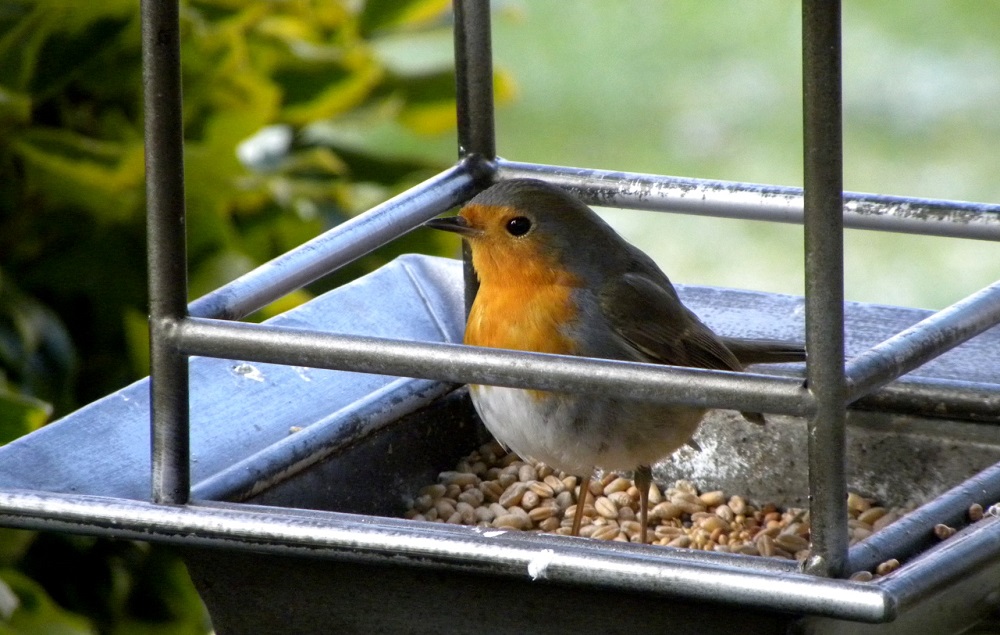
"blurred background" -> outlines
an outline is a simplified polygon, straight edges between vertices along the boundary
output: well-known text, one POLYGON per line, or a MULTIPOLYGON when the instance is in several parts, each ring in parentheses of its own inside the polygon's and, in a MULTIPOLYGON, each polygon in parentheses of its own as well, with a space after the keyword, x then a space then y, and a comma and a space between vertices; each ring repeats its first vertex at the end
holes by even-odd
MULTIPOLYGON (((510 73, 517 87, 517 98, 498 110, 498 154, 512 160, 792 186, 802 186, 800 11, 797 3, 773 0, 705 6, 692 3, 583 0, 570 4, 543 0, 497 3, 493 40, 496 64, 510 73)), ((848 191, 1000 203, 1000 42, 1000 16, 989 2, 916 2, 900 3, 844 2, 844 183, 848 191)), ((607 215, 625 236, 653 255, 675 282, 739 287, 801 295, 803 291, 801 227, 617 210, 607 215)), ((1000 278, 1000 244, 968 240, 920 237, 848 230, 846 238, 846 294, 851 300, 939 309, 1000 278)), ((427 41, 425 54, 451 55, 447 34, 438 42, 427 41)), ((443 158, 451 151, 450 138, 439 150, 443 158)))
MULTIPOLYGON (((448 0, 183 0, 181 7, 191 296, 198 296, 441 170, 455 160, 452 41, 448 0)), ((133 0, 0 0, 0 444, 15 438, 147 374, 142 120, 138 4, 133 0)), ((494 0, 498 151, 511 160, 794 186, 802 183, 799 3, 770 0, 706 4, 645 0, 494 0)), ((1000 203, 1000 38, 1000 14, 988 0, 915 0, 905 3, 844 3, 845 188, 855 191, 1000 203)), ((0 633, 205 633, 210 627, 182 566, 166 549, 139 544, 0 529, 0 633)), ((800 295, 803 288, 801 227, 608 209, 604 214, 625 236, 653 255, 675 282, 737 287, 800 295)), ((846 292, 851 300, 939 309, 1000 278, 1000 246, 989 242, 847 231, 846 292)), ((436 232, 416 231, 337 274, 264 309, 254 319, 266 318, 409 250, 455 256, 458 242, 436 232)))

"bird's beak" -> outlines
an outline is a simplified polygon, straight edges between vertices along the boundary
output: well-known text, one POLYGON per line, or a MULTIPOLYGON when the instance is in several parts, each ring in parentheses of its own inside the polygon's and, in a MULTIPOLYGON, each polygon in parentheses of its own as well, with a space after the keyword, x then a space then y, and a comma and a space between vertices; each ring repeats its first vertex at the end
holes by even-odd
POLYGON ((456 233, 464 237, 477 237, 482 234, 482 230, 471 227, 468 222, 463 216, 455 216, 432 219, 423 224, 424 226, 440 230, 456 233))

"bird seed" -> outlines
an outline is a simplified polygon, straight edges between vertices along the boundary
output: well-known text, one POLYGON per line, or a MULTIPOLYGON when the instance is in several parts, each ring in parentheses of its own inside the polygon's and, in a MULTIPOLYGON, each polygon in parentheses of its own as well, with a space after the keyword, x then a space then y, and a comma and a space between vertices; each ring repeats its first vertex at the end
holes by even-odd
MULTIPOLYGON (((441 472, 437 482, 419 490, 404 515, 407 519, 513 530, 532 531, 569 535, 579 493, 578 477, 557 471, 546 464, 525 462, 493 441, 484 445, 457 463, 456 470, 441 472)), ((809 554, 810 526, 808 510, 791 507, 783 510, 773 503, 755 504, 737 495, 728 496, 720 490, 700 492, 693 482, 682 480, 664 489, 653 482, 649 492, 649 539, 651 544, 677 548, 691 548, 749 555, 804 560, 809 554)), ((591 480, 580 536, 591 539, 636 542, 640 540, 639 493, 632 480, 611 472, 591 480)), ((888 509, 855 492, 849 492, 847 503, 850 545, 858 543, 902 517, 906 510, 888 509)), ((901 565, 893 558, 878 565, 874 571, 853 572, 851 580, 867 581, 890 573, 901 565)), ((998 505, 986 510, 976 503, 968 509, 968 520, 974 523, 997 513, 998 505)), ((955 535, 957 528, 939 524, 933 532, 940 541, 955 535)))

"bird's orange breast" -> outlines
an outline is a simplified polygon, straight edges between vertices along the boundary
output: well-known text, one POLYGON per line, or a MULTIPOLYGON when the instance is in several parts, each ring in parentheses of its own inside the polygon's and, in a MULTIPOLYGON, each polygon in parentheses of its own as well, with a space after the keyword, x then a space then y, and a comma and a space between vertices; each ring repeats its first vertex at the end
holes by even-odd
POLYGON ((480 287, 470 312, 464 342, 471 345, 559 354, 576 354, 577 348, 567 336, 565 326, 577 319, 577 311, 572 300, 573 291, 583 283, 579 278, 565 269, 557 256, 533 233, 519 239, 512 237, 502 228, 506 218, 517 215, 517 209, 470 204, 461 212, 471 227, 482 229, 482 234, 470 238, 473 264, 480 282, 480 287))
POLYGON ((562 284, 510 284, 504 285, 482 284, 470 312, 464 342, 471 345, 558 354, 576 354, 577 348, 566 334, 565 326, 577 319, 577 312, 572 302, 573 286, 562 284))

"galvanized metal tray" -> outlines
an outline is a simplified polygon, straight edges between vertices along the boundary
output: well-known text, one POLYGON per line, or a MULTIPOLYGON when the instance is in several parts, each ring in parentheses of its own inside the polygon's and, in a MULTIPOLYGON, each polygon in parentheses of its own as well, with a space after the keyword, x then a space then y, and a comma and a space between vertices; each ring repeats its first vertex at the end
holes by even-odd
MULTIPOLYGON (((867 584, 800 574, 795 563, 771 559, 412 522, 398 518, 414 493, 485 438, 462 389, 433 381, 196 357, 190 361, 194 503, 183 507, 147 504, 150 488, 148 383, 138 382, 0 450, 0 524, 93 533, 170 542, 181 547, 220 632, 311 632, 338 626, 405 632, 527 631, 544 624, 548 632, 569 632, 614 616, 604 629, 670 628, 675 632, 723 632, 738 618, 748 632, 783 632, 792 624, 814 632, 863 632, 855 621, 871 622, 874 632, 949 632, 966 626, 996 605, 1000 520, 987 519, 934 546, 927 528, 1000 492, 1000 430, 992 423, 856 410, 849 417, 849 486, 892 503, 929 504, 851 552, 852 563, 870 566, 890 556, 906 561, 896 573, 867 584)), ((408 255, 386 267, 273 320, 279 326, 433 341, 459 341, 464 319, 460 262, 408 255)), ((772 416, 764 429, 745 427, 726 411, 716 411, 698 434, 703 452, 683 452, 657 469, 661 479, 693 478, 702 485, 799 505, 806 495, 804 420, 772 416)), ((801 337, 801 298, 740 291, 681 286, 681 297, 714 328, 732 336, 801 337)), ((996 328, 918 370, 901 388, 971 380, 973 389, 982 390, 999 366, 1000 334, 996 328)), ((850 304, 847 309, 848 352, 861 350, 927 315, 919 310, 850 304)))

